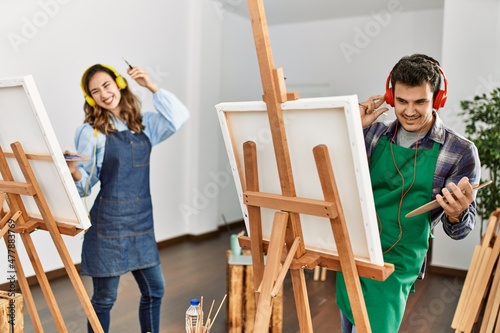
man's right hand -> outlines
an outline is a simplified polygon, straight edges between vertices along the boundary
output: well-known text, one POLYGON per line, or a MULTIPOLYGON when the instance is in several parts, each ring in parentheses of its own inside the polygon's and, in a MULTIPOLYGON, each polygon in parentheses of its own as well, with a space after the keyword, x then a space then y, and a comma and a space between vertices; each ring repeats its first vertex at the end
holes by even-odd
POLYGON ((384 95, 373 95, 366 101, 359 103, 359 109, 363 128, 371 125, 378 117, 390 109, 386 107, 379 108, 385 102, 384 95))

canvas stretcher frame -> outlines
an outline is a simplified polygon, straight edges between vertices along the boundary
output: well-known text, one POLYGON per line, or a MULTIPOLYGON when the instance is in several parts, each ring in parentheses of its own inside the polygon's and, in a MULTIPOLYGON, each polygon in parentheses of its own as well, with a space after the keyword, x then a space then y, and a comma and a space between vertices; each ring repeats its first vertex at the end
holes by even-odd
MULTIPOLYGON (((55 220, 59 223, 66 224, 79 229, 88 229, 91 224, 86 210, 77 190, 65 160, 60 146, 33 78, 31 75, 0 79, 0 144, 7 157, 13 157, 10 145, 15 142, 19 142, 23 145, 32 168, 46 197, 47 201, 55 220)), ((32 198, 23 198, 24 204, 30 216, 37 218, 41 217, 36 204, 32 198)), ((16 180, 22 181, 22 174, 14 160, 8 162, 16 180)))
MULTIPOLYGON (((337 176, 337 183, 355 258, 380 266, 384 265, 379 236, 373 197, 358 106, 357 95, 344 96, 301 99, 282 103, 283 115, 290 153, 292 167, 298 197, 322 200, 323 196, 314 161, 312 150, 316 145, 324 144, 328 147, 334 171, 337 176)), ((259 174, 259 188, 261 192, 280 194, 280 184, 265 103, 260 101, 250 102, 220 103, 216 107, 247 230, 249 232, 247 207, 243 199, 245 188, 245 176, 243 164, 243 143, 250 140, 256 143, 259 174)), ((330 222, 327 218, 301 214, 301 219, 305 248, 328 254, 337 255, 334 237, 332 232, 330 222)), ((274 210, 262 208, 263 240, 269 240, 273 218, 274 210)))

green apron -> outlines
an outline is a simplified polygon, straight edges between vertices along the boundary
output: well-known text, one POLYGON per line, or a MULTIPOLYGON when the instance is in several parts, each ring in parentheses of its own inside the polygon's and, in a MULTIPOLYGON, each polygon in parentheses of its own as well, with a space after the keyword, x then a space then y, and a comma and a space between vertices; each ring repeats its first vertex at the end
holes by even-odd
MULTIPOLYGON (((406 214, 417 207, 428 202, 431 198, 434 173, 440 145, 435 142, 432 149, 418 149, 418 156, 415 160, 415 150, 388 143, 388 137, 382 137, 379 142, 372 156, 370 164, 370 173, 376 209, 384 261, 395 265, 395 271, 383 282, 361 277, 361 283, 371 327, 373 333, 397 333, 404 314, 407 298, 418 276, 428 249, 428 241, 431 236, 431 228, 430 213, 423 214, 410 218, 405 218, 406 214), (404 191, 404 200, 401 200, 404 191)), ((342 272, 337 272, 336 284, 337 304, 346 317, 355 324, 348 298, 344 279, 342 272)))

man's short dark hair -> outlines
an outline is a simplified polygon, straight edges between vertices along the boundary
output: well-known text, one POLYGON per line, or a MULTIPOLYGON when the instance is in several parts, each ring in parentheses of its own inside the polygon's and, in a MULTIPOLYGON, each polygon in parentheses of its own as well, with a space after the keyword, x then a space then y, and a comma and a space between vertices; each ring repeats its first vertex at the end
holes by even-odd
POLYGON ((421 54, 413 54, 413 55, 402 57, 393 68, 391 75, 391 85, 394 90, 396 82, 412 87, 423 85, 427 82, 430 82, 434 97, 440 89, 441 83, 441 74, 439 68, 439 62, 431 57, 421 54))

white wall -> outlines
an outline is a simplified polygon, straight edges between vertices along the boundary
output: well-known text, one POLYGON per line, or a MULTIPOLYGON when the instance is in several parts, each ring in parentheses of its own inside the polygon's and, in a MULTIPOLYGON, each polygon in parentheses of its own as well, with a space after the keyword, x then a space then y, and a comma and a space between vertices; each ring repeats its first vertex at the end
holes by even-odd
POLYGON ((193 1, 191 11, 197 15, 192 15, 191 30, 197 35, 190 39, 193 59, 190 77, 193 82, 190 86, 191 92, 199 107, 199 112, 196 118, 191 119, 195 135, 191 136, 192 146, 196 151, 187 168, 197 169, 186 189, 188 197, 179 207, 184 221, 191 234, 198 235, 214 230, 214 226, 223 224, 222 213, 229 222, 241 220, 241 212, 237 203, 237 198, 229 197, 234 202, 233 206, 228 201, 228 189, 235 188, 231 174, 227 169, 227 164, 221 164, 219 157, 220 150, 224 151, 215 106, 220 100, 220 85, 222 29, 223 13, 217 3, 212 1, 204 1, 200 7, 199 1, 193 1))
MULTIPOLYGON (((333 20, 280 25, 273 25, 269 22, 269 32, 275 67, 283 67, 288 91, 299 91, 302 97, 312 97, 351 94, 357 94, 361 100, 371 95, 384 93, 386 78, 395 63, 401 56, 418 52, 432 54, 437 58, 441 57, 442 10, 405 12, 403 0, 398 7, 374 13, 360 11, 360 16, 333 20)), ((224 101, 251 100, 260 100, 262 92, 258 64, 250 24, 246 19, 228 14, 224 21, 223 62, 221 97, 224 101)))
MULTIPOLYGON (((445 69, 449 83, 449 96, 443 117, 446 122, 464 134, 465 127, 458 114, 460 110, 459 101, 469 99, 478 94, 488 93, 494 88, 500 86, 500 50, 499 46, 500 36, 500 2, 496 0, 446 0, 445 7, 442 53, 442 64, 445 69)), ((446 237, 441 229, 436 231, 432 261, 434 265, 462 269, 468 269, 474 248, 480 241, 480 227, 478 222, 476 229, 463 241, 456 242, 446 237)))
MULTIPOLYGON (((221 222, 217 196, 211 197, 207 206, 194 206, 197 214, 186 214, 186 207, 193 207, 196 188, 203 191, 210 182, 210 174, 219 172, 218 148, 219 132, 214 105, 218 102, 221 22, 218 12, 210 0, 160 1, 149 1, 147 5, 141 1, 107 1, 31 0, 27 1, 0 1, 0 78, 32 74, 62 149, 74 149, 73 138, 75 128, 83 122, 83 99, 79 84, 83 71, 92 64, 100 62, 111 65, 124 74, 126 67, 122 56, 134 65, 146 68, 160 86, 175 93, 190 109, 191 119, 179 133, 153 149, 151 179, 156 234, 159 241, 187 234, 198 234, 215 230, 221 222)), ((47 232, 37 231, 32 234, 45 270, 63 267, 47 232)), ((64 238, 75 264, 80 261, 82 235, 64 238)), ((144 110, 152 110, 151 94, 129 80, 133 90, 143 99, 144 110)), ((0 244, 0 271, 7 272, 7 257, 5 246, 0 244)), ((34 274, 29 264, 24 264, 28 275, 34 274)), ((93 201, 91 197, 87 202, 90 209, 93 201)), ((1 273, 0 284, 7 278, 1 273)), ((27 257, 23 255, 22 262, 27 263, 27 257)))

